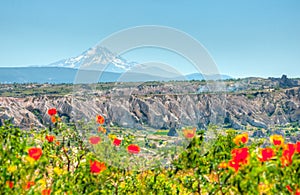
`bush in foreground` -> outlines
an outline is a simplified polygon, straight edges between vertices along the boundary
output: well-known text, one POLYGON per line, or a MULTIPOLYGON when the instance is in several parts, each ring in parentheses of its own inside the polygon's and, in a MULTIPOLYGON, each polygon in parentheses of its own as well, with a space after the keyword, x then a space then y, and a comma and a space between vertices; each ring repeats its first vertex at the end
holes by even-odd
POLYGON ((177 157, 169 168, 158 168, 150 170, 138 170, 130 168, 130 161, 126 170, 106 164, 102 156, 91 150, 96 146, 101 146, 104 136, 111 140, 112 152, 118 152, 120 147, 125 147, 129 155, 133 157, 142 150, 138 145, 127 140, 123 140, 111 134, 106 135, 103 117, 99 115, 95 118, 99 125, 97 134, 88 138, 88 142, 84 142, 83 135, 78 130, 76 126, 67 125, 60 121, 55 109, 50 109, 48 113, 53 123, 49 129, 39 130, 23 131, 11 124, 7 123, 0 128, 0 142, 2 146, 0 150, 0 194, 41 194, 45 195, 52 194, 295 194, 300 195, 300 142, 294 143, 285 143, 283 137, 279 135, 272 135, 269 141, 264 139, 248 141, 248 133, 237 134, 234 130, 224 130, 217 132, 217 136, 214 141, 208 144, 204 142, 205 138, 204 132, 185 132, 187 139, 191 140, 190 144, 184 152, 177 157), (268 141, 269 145, 265 148, 260 147, 268 141))

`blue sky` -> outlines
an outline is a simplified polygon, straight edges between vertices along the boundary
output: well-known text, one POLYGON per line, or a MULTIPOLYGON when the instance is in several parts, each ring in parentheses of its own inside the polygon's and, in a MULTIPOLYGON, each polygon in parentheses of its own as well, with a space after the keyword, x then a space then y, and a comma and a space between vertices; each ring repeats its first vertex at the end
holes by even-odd
MULTIPOLYGON (((293 77, 300 77, 300 1, 294 0, 287 1, 271 0, 261 0, 243 1, 237 0, 219 1, 209 0, 205 1, 197 0, 184 1, 168 0, 132 0, 90 1, 60 0, 42 1, 36 0, 1 0, 0 5, 0 66, 6 67, 36 65, 46 65, 64 58, 75 56, 98 43, 103 39, 113 33, 123 29, 141 25, 163 25, 175 28, 187 33, 202 43, 214 59, 221 73, 237 77, 258 76, 265 77, 272 76, 279 77, 283 74, 293 77)), ((180 61, 170 54, 163 55, 159 50, 141 50, 123 55, 133 61, 158 60, 153 58, 162 55, 161 60, 166 59, 169 63, 178 62, 174 66, 191 73, 193 69, 185 68, 184 59, 180 61)))

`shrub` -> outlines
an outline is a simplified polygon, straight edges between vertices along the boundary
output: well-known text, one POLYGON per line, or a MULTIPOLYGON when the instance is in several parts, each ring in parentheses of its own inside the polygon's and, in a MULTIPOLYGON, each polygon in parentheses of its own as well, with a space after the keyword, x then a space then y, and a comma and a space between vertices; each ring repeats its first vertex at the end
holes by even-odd
POLYGON ((106 158, 120 158, 126 154, 118 155, 120 151, 127 152, 134 160, 141 147, 132 142, 132 137, 120 140, 114 135, 104 133, 103 119, 99 120, 101 132, 87 140, 88 134, 84 133, 84 126, 67 125, 60 121, 57 115, 51 112, 55 118, 54 122, 47 129, 24 131, 7 122, 0 128, 0 178, 0 194, 299 194, 300 184, 300 141, 295 144, 289 143, 284 143, 284 138, 279 135, 274 135, 268 140, 248 140, 248 133, 238 134, 233 130, 214 130, 217 136, 213 139, 208 139, 204 131, 198 131, 196 136, 188 137, 191 141, 188 147, 172 163, 169 167, 159 167, 151 169, 132 169, 133 161, 129 161, 128 168, 113 166, 105 161, 104 154, 110 156, 106 158), (103 138, 111 140, 110 144, 102 142, 103 138), (260 147, 267 142, 270 144, 266 149, 260 147))

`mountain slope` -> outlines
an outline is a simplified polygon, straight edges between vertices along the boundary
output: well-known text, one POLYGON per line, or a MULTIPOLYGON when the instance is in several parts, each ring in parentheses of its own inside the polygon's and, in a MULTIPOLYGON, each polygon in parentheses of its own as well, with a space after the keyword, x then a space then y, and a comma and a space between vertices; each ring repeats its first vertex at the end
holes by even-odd
POLYGON ((81 68, 85 68, 89 66, 98 65, 104 65, 108 64, 108 68, 104 71, 111 72, 115 72, 120 73, 124 72, 128 70, 136 64, 138 63, 133 62, 128 62, 124 59, 119 56, 118 56, 107 49, 99 46, 98 46, 91 48, 79 55, 75 57, 67 58, 69 59, 64 59, 54 63, 49 64, 48 66, 53 67, 58 67, 73 68, 77 69, 81 68))

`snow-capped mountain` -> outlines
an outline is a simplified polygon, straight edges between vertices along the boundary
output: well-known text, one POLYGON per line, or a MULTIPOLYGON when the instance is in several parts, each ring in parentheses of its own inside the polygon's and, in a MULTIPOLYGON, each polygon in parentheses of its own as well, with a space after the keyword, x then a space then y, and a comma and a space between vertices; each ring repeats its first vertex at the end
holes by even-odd
MULTIPOLYGON (((126 60, 110 51, 106 48, 100 46, 96 46, 87 50, 80 55, 66 59, 47 65, 48 66, 43 65, 24 67, 12 67, 10 68, 0 67, 0 83, 74 83, 76 78, 78 80, 78 71, 81 70, 80 72, 83 77, 80 81, 76 80, 76 82, 88 83, 101 82, 115 82, 119 81, 126 82, 166 81, 175 80, 202 80, 205 78, 212 80, 220 79, 219 75, 206 75, 206 77, 199 73, 184 75, 166 65, 159 63, 152 63, 140 64, 136 62, 129 62, 126 60), (102 72, 101 77, 99 77, 99 71, 102 72)), ((227 76, 221 75, 221 78, 230 78, 227 76)))
POLYGON ((128 71, 130 68, 137 64, 136 62, 129 62, 113 53, 106 48, 100 46, 96 46, 94 47, 89 49, 78 56, 65 59, 59 61, 51 64, 49 64, 49 66, 54 67, 60 67, 80 69, 87 69, 96 67, 101 68, 106 67, 104 70, 108 72, 113 72, 120 73, 128 71))

